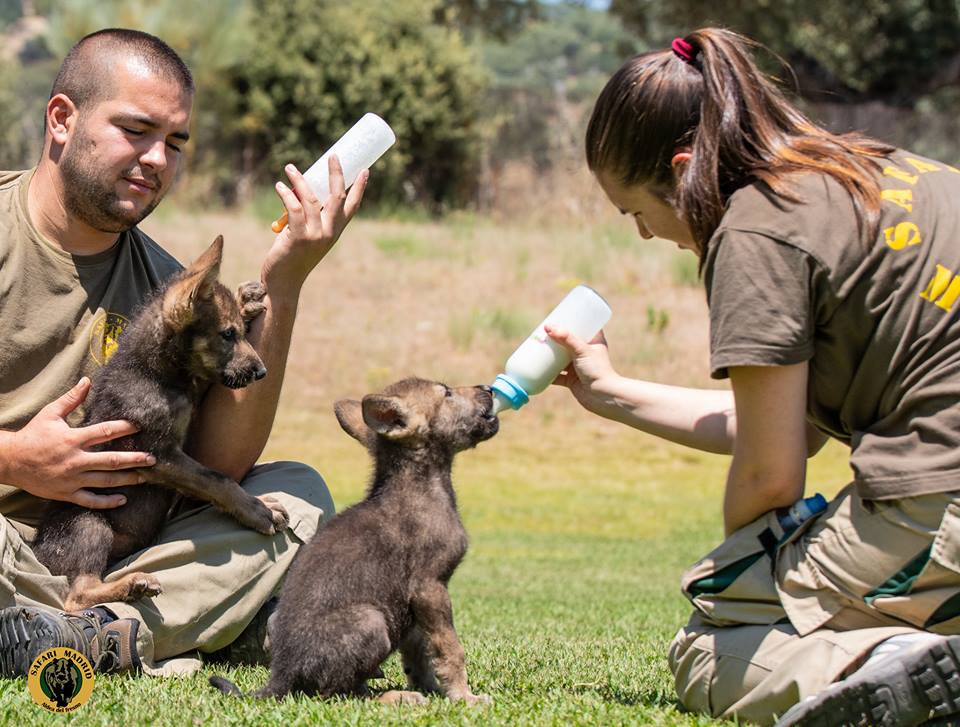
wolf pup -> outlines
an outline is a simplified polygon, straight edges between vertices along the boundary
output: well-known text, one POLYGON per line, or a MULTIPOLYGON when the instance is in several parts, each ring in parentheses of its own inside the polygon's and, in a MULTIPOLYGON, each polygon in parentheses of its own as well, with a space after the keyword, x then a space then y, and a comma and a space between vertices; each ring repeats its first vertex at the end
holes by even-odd
MULTIPOLYGON (((490 702, 489 696, 471 694, 467 681, 464 652, 454 628, 448 582, 467 550, 467 536, 459 516, 450 473, 455 454, 494 436, 500 422, 492 413, 492 396, 489 386, 452 388, 412 377, 392 385, 378 395, 368 395, 360 401, 341 400, 334 407, 341 427, 368 449, 376 463, 367 498, 331 520, 297 555, 285 581, 271 630, 271 675, 268 683, 253 696, 281 698, 293 691, 325 697, 335 695, 367 695, 366 679, 380 675, 380 664, 398 648, 411 691, 386 691, 378 700, 389 703, 425 703, 423 692, 442 694, 455 701, 490 702)), ((211 684, 227 694, 241 695, 236 686, 222 677, 210 677, 211 684)))
POLYGON ((182 450, 193 412, 209 385, 216 382, 238 389, 267 375, 261 360, 244 336, 250 321, 264 310, 264 289, 258 282, 241 285, 239 300, 217 280, 223 245, 222 235, 195 262, 145 303, 122 337, 120 346, 93 381, 83 425, 124 418, 139 426, 139 432, 101 446, 127 451, 144 451, 155 455, 156 465, 138 470, 148 484, 110 489, 127 495, 127 504, 114 509, 91 510, 69 503, 51 502, 32 547, 37 557, 53 574, 69 576, 71 588, 64 605, 67 611, 78 611, 103 602, 128 601, 161 593, 161 585, 153 575, 137 572, 105 584, 101 577, 109 565, 154 542, 165 521, 176 492, 211 503, 244 525, 268 536, 285 529, 289 518, 281 505, 268 497, 255 498, 229 478, 196 462, 182 450))

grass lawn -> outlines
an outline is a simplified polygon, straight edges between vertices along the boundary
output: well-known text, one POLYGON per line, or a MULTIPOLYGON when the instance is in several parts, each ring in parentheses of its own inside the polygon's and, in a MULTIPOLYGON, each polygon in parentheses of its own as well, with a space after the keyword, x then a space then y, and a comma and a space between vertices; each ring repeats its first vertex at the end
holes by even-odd
MULTIPOLYGON (((70 723, 83 725, 306 724, 705 725, 715 721, 679 712, 665 658, 668 643, 689 612, 676 584, 683 568, 708 550, 719 538, 718 506, 725 458, 689 453, 674 447, 654 444, 640 434, 614 431, 555 451, 545 446, 539 459, 528 455, 535 442, 521 430, 523 411, 507 422, 498 438, 461 457, 456 473, 462 513, 473 541, 467 559, 455 575, 451 587, 458 629, 467 653, 469 678, 474 691, 492 695, 495 704, 484 709, 458 706, 436 698, 425 708, 393 708, 357 700, 319 701, 297 697, 280 703, 233 700, 213 691, 205 682, 210 673, 225 673, 247 691, 265 683, 266 669, 205 670, 193 678, 165 680, 100 677, 90 702, 71 716, 45 714, 31 702, 23 679, 0 683, 0 723, 25 726, 70 723)), ((813 462, 812 481, 841 482, 844 466, 841 448, 830 447, 813 462)), ((372 682, 374 687, 399 687, 404 683, 399 662, 394 656, 385 667, 386 679, 372 682)), ((357 457, 348 456, 344 467, 365 466, 357 445, 357 457)), ((356 499, 361 490, 350 487, 345 501, 356 499)))
MULTIPOLYGON (((90 702, 73 715, 49 715, 32 704, 24 680, 0 681, 0 724, 159 725, 278 724, 706 725, 714 721, 679 712, 665 658, 668 642, 690 614, 678 586, 681 572, 721 540, 720 503, 727 458, 689 451, 583 413, 566 392, 554 388, 518 412, 503 415, 500 435, 458 458, 453 476, 472 548, 451 583, 457 627, 466 650, 471 687, 494 698, 490 708, 466 708, 435 698, 425 708, 392 708, 357 700, 323 702, 300 698, 271 704, 223 697, 206 684, 211 671, 181 680, 99 678, 90 702)), ((615 366, 627 376, 695 386, 723 385, 708 379, 706 312, 693 258, 665 243, 640 241, 627 222, 610 210, 585 225, 519 227, 461 215, 440 223, 357 220, 304 289, 280 410, 265 458, 304 460, 324 474, 340 509, 362 497, 369 469, 368 455, 338 428, 331 409, 336 398, 361 396, 411 373, 460 385, 491 381, 508 354, 573 284, 584 280, 608 298, 615 313, 606 330, 615 366)), ((250 216, 163 207, 143 227, 183 261, 192 260, 220 232, 226 236, 223 278, 230 284, 254 277, 271 238, 266 226, 276 209, 250 216)), ((841 447, 831 445, 812 461, 808 489, 833 494, 849 477, 841 447)), ((265 683, 265 669, 243 668, 225 673, 247 691, 265 683)), ((377 689, 402 685, 399 661, 390 659, 377 689)))

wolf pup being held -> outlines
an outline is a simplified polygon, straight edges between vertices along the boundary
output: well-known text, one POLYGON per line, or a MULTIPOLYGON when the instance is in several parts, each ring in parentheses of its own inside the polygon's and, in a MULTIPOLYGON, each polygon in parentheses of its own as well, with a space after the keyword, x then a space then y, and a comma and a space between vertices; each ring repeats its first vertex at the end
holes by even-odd
MULTIPOLYGON (((323 696, 367 694, 366 679, 380 675, 380 665, 394 650, 400 649, 409 688, 416 691, 389 691, 378 698, 387 703, 425 703, 423 692, 442 694, 455 701, 490 702, 489 696, 471 694, 467 681, 464 651, 455 632, 447 583, 467 550, 467 536, 457 511, 450 470, 455 454, 493 436, 499 430, 489 386, 452 388, 422 379, 406 379, 360 401, 346 400, 336 403, 335 412, 343 429, 367 448, 375 460, 375 471, 366 499, 337 516, 300 550, 285 580, 271 631, 272 656, 270 680, 255 696, 281 698, 292 692, 323 696)), ((239 695, 237 687, 222 677, 210 677, 211 684, 225 693, 239 695)))
POLYGON ((267 375, 261 360, 244 336, 250 321, 264 310, 264 289, 259 282, 241 285, 239 300, 217 280, 223 247, 222 237, 218 237, 205 253, 147 301, 121 338, 120 346, 93 381, 83 425, 123 419, 134 423, 140 431, 110 444, 120 450, 150 452, 156 459, 155 466, 139 470, 147 484, 113 489, 126 495, 127 503, 112 510, 91 510, 69 503, 51 502, 32 547, 37 557, 54 575, 68 575, 72 586, 64 604, 67 611, 78 611, 99 603, 133 600, 162 592, 161 586, 154 576, 139 571, 105 584, 102 577, 108 566, 153 542, 164 524, 177 491, 189 497, 209 502, 250 528, 269 536, 287 527, 288 516, 280 504, 268 497, 256 498, 244 491, 235 481, 196 462, 182 450, 195 408, 210 385, 217 382, 238 389, 267 375))

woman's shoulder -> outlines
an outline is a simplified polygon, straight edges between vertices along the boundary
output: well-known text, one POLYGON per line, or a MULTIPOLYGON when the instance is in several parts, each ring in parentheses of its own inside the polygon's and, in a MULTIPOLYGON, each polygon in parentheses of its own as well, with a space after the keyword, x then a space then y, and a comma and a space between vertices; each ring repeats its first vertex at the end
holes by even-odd
POLYGON ((813 172, 799 172, 784 176, 777 191, 764 182, 756 181, 737 190, 730 198, 718 231, 752 232, 804 247, 813 238, 819 238, 827 228, 833 239, 847 231, 855 240, 859 235, 856 212, 850 196, 840 183, 828 174, 813 172))

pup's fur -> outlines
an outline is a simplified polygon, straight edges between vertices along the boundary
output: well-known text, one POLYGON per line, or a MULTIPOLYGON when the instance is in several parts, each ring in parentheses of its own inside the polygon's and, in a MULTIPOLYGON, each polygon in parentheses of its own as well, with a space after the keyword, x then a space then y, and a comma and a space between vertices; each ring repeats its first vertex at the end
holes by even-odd
POLYGON ((254 498, 231 479, 196 462, 182 450, 194 409, 210 384, 217 382, 238 389, 267 374, 262 361, 244 336, 250 321, 264 310, 264 289, 258 282, 241 285, 239 300, 217 280, 224 241, 219 236, 205 253, 147 302, 124 333, 119 348, 93 381, 83 425, 125 419, 139 426, 138 433, 100 445, 103 449, 150 452, 157 458, 155 466, 138 470, 149 484, 96 491, 126 494, 127 504, 116 509, 92 510, 68 503, 51 502, 32 547, 37 557, 53 573, 71 578, 71 589, 64 605, 68 611, 82 610, 98 603, 133 600, 162 592, 156 577, 139 571, 105 584, 101 578, 108 566, 153 542, 165 521, 176 492, 212 503, 248 527, 270 536, 286 527, 288 517, 282 506, 269 498, 254 498))
MULTIPOLYGON (((450 389, 440 383, 408 378, 360 401, 342 400, 334 408, 342 428, 368 448, 376 463, 367 498, 335 518, 300 550, 287 576, 271 630, 271 677, 254 696, 280 698, 292 692, 323 696, 367 694, 366 679, 380 675, 379 665, 399 647, 411 691, 388 691, 380 701, 424 703, 423 692, 445 694, 449 699, 488 702, 489 697, 471 694, 466 677, 464 653, 454 629, 447 583, 467 550, 467 536, 457 511, 450 469, 455 454, 493 436, 498 429, 489 386, 450 389)), ((211 676, 210 683, 225 693, 239 695, 239 690, 226 679, 211 676)))

